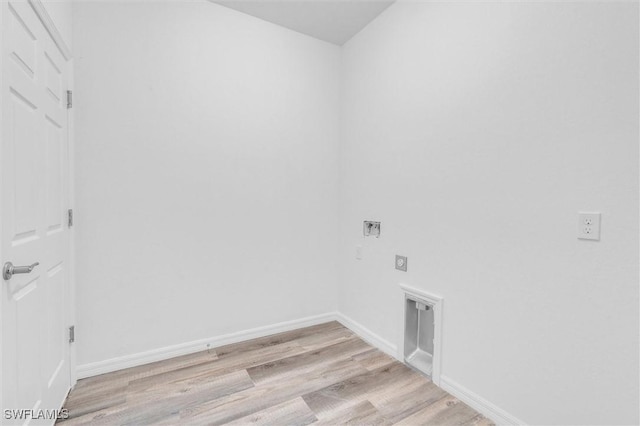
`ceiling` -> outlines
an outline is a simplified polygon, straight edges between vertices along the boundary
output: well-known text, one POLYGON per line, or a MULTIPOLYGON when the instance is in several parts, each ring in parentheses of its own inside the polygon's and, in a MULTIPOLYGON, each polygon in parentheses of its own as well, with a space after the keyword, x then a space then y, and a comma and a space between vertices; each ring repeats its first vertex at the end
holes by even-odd
POLYGON ((273 23, 310 36, 338 45, 343 45, 396 0, 210 0, 216 3, 273 23))

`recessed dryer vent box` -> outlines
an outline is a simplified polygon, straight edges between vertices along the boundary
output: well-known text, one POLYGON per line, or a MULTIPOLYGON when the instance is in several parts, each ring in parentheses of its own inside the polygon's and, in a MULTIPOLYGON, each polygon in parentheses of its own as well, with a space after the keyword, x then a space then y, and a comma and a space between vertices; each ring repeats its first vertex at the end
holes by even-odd
POLYGON ((442 298, 435 296, 414 288, 401 284, 401 288, 405 291, 404 304, 404 326, 403 357, 406 364, 430 377, 435 384, 439 384, 441 359, 440 355, 442 322, 442 298))
POLYGON ((405 300, 405 325, 404 358, 407 363, 425 374, 431 377, 433 369, 434 335, 434 321, 433 308, 429 303, 419 300, 415 300, 408 296, 405 300))

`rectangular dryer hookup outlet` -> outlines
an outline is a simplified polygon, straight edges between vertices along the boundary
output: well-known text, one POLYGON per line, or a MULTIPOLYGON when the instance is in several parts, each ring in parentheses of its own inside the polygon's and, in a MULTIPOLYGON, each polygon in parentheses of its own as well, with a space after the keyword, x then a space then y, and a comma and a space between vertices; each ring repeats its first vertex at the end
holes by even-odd
POLYGON ((379 238, 380 234, 381 227, 381 223, 380 222, 370 221, 364 221, 363 228, 363 234, 365 237, 372 236, 379 238))
POLYGON ((407 257, 405 256, 396 255, 395 258, 395 269, 398 270, 406 272, 407 270, 407 257))

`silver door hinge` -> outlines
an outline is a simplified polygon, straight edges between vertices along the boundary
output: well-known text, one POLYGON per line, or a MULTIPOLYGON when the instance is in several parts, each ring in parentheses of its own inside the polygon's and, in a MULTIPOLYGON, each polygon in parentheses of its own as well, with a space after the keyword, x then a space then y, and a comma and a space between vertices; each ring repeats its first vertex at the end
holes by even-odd
POLYGON ((73 226, 74 222, 73 221, 73 209, 68 209, 68 226, 69 228, 73 226))
POLYGON ((75 341, 75 326, 70 326, 69 329, 69 343, 74 343, 75 341))
POLYGON ((67 109, 71 109, 73 105, 73 93, 71 90, 67 90, 67 109))

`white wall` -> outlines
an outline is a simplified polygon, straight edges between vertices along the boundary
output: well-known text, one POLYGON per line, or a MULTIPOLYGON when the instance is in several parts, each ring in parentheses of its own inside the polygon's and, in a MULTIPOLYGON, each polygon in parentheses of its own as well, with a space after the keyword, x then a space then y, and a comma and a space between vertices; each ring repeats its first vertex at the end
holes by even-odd
POLYGON ((528 424, 639 424, 638 414, 638 190, 638 4, 630 3, 589 2, 456 3, 398 2, 344 46, 344 140, 341 176, 343 282, 339 310, 392 342, 400 342, 401 296, 398 281, 444 296, 443 374, 528 424), (576 239, 577 211, 602 211, 602 240, 596 243, 576 239), (362 220, 382 220, 381 239, 362 241, 362 220), (394 253, 408 255, 408 273, 393 270, 394 253), (365 243, 364 260, 355 260, 355 245, 365 243))
POLYGON ((77 2, 74 6, 74 47, 76 80, 77 246, 78 365, 336 310, 338 179, 339 48, 205 1, 191 2, 77 2))

